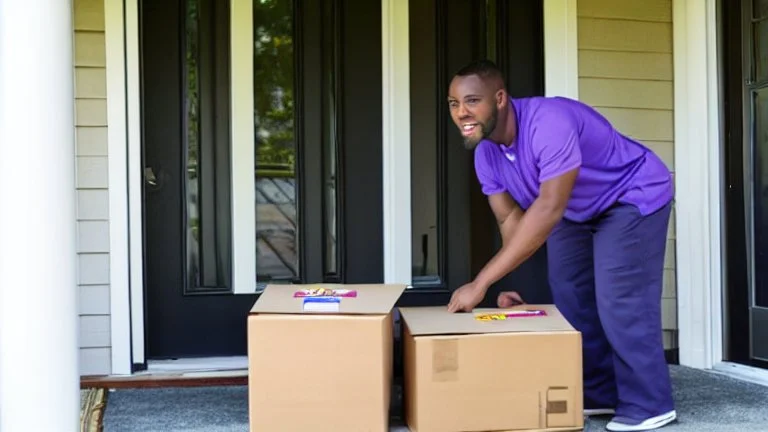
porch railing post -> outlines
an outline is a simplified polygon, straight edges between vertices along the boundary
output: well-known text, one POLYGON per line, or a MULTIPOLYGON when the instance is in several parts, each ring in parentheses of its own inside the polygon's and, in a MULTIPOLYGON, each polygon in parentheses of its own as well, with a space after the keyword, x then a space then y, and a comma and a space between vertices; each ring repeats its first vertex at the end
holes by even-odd
POLYGON ((43 0, 32 2, 0 0, 0 432, 25 430, 64 431, 76 430, 79 422, 79 396, 76 219, 74 121, 73 30, 71 1, 43 0))

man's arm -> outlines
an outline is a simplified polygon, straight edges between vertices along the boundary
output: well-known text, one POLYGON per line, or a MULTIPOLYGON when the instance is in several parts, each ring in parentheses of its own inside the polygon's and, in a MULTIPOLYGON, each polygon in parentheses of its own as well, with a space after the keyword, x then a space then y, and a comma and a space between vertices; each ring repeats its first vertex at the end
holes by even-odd
POLYGON ((520 215, 519 223, 513 219, 514 210, 506 213, 509 208, 508 203, 502 198, 495 198, 491 205, 499 220, 499 215, 506 216, 501 223, 502 234, 504 239, 503 247, 486 265, 478 275, 474 282, 485 292, 494 283, 516 268, 532 255, 543 245, 552 229, 562 218, 578 172, 577 168, 542 183, 539 196, 525 213, 517 207, 520 215))
POLYGON ((506 192, 492 195, 488 198, 490 206, 497 221, 502 239, 504 245, 508 244, 511 240, 524 214, 523 210, 519 206, 511 196, 506 192))

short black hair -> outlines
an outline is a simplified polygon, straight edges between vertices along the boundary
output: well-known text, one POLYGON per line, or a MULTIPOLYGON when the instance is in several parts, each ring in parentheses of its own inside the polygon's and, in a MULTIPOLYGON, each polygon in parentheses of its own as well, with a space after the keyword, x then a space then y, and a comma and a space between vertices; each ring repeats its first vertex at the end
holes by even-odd
POLYGON ((503 85, 505 81, 502 72, 493 61, 486 59, 481 59, 470 62, 458 70, 455 75, 463 77, 467 76, 476 75, 484 80, 491 79, 499 80, 503 85))

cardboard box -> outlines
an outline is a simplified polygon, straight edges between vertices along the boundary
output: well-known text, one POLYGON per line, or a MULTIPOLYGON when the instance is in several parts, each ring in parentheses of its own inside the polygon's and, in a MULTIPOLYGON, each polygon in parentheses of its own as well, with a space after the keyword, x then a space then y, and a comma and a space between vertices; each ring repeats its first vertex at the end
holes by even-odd
POLYGON ((400 308, 404 327, 404 408, 406 420, 411 432, 492 431, 565 431, 582 430, 584 426, 581 334, 574 330, 553 305, 525 305, 507 309, 479 309, 471 313, 448 313, 445 307, 400 308), (502 314, 495 317, 484 315, 490 313, 502 314))
POLYGON ((392 372, 392 349, 393 333, 392 310, 406 285, 269 285, 253 307, 248 318, 249 394, 250 431, 388 431, 392 372), (318 288, 336 290, 335 294, 318 295, 307 291, 318 288))

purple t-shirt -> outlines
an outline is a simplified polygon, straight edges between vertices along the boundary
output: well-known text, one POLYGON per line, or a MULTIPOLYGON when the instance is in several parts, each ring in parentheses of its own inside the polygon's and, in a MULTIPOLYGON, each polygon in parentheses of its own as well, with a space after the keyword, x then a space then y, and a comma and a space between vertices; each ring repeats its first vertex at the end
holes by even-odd
POLYGON ((560 97, 535 97, 531 98, 510 99, 517 121, 517 136, 509 148, 485 139, 475 148, 474 159, 476 173, 484 194, 489 195, 507 191, 524 210, 530 207, 538 195, 541 183, 575 168, 580 168, 564 217, 575 222, 583 222, 592 219, 616 203, 635 205, 643 215, 650 214, 667 204, 673 197, 673 184, 671 174, 659 157, 640 143, 621 134, 597 111, 578 101, 560 97))

